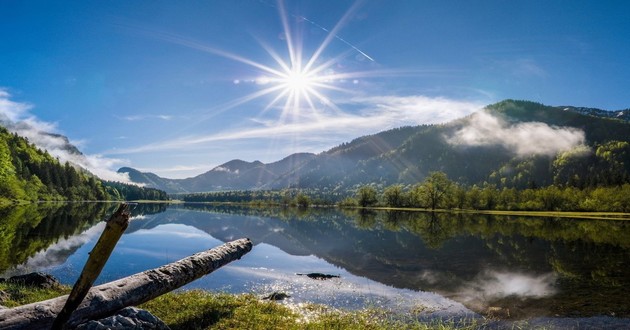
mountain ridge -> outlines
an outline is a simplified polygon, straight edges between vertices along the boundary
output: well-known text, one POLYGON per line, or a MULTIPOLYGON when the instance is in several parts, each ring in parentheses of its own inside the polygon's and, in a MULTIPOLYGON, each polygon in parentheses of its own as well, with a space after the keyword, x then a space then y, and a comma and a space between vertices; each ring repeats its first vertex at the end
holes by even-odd
MULTIPOLYGON (((155 187, 170 192, 200 192, 230 190, 246 190, 296 188, 316 188, 336 191, 355 187, 364 184, 375 184, 381 187, 393 184, 411 184, 421 180, 433 171, 441 171, 457 182, 470 185, 488 183, 512 187, 525 187, 529 185, 547 185, 556 182, 554 163, 561 154, 583 144, 593 152, 612 141, 630 142, 630 109, 611 112, 594 108, 562 106, 548 106, 531 101, 506 100, 487 106, 480 112, 439 125, 404 126, 357 138, 316 155, 299 153, 269 164, 232 160, 195 177, 183 179, 161 179, 172 185, 179 185, 181 189, 170 189, 166 186, 155 187), (512 135, 519 135, 536 142, 529 146, 512 135), (541 135, 548 134, 551 140, 547 141, 531 132, 541 135), (568 144, 554 149, 559 140, 568 144), (477 136, 469 142, 471 134, 477 136)), ((152 185, 150 178, 159 183, 158 176, 149 172, 143 184, 152 185)), ((630 165, 630 159, 621 166, 630 165)))

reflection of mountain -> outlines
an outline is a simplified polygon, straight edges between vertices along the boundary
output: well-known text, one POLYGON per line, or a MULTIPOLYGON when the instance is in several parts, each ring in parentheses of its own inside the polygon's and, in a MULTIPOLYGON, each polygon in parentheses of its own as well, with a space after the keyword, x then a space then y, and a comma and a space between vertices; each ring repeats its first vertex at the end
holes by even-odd
POLYGON ((295 210, 243 209, 197 206, 185 206, 132 222, 128 231, 154 227, 164 223, 179 223, 193 226, 223 241, 249 236, 255 244, 264 243, 273 245, 292 255, 314 255, 358 275, 395 287, 436 292, 481 309, 488 304, 510 307, 513 316, 524 315, 533 310, 564 315, 568 315, 577 310, 583 315, 596 314, 612 311, 625 315, 629 312, 622 307, 624 302, 630 303, 630 298, 619 294, 619 286, 630 285, 629 227, 624 223, 544 219, 511 219, 506 217, 446 215, 433 215, 426 213, 392 213, 346 214, 333 210, 311 210, 300 213, 295 210), (593 292, 605 295, 608 300, 587 306, 593 292), (525 285, 529 290, 518 290, 518 285, 525 285))

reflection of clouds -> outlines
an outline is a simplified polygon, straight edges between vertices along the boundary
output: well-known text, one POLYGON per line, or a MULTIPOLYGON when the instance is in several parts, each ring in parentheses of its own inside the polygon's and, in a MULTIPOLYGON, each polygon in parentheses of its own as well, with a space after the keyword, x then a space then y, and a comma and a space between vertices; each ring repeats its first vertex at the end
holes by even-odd
POLYGON ((554 286, 557 276, 553 273, 538 275, 530 275, 518 273, 490 271, 487 271, 477 276, 473 281, 466 284, 457 291, 458 300, 468 303, 480 303, 485 307, 490 300, 505 298, 510 296, 521 299, 528 298, 540 298, 550 296, 556 293, 554 286))
POLYGON ((555 292, 553 285, 557 277, 552 273, 542 275, 534 277, 521 274, 507 273, 500 273, 492 272, 484 279, 480 280, 478 288, 487 296, 500 298, 513 295, 530 298, 538 298, 553 295, 555 292))
POLYGON ((4 274, 6 275, 21 274, 36 270, 44 269, 58 265, 63 264, 66 260, 74 251, 100 234, 104 229, 106 222, 99 222, 99 223, 79 234, 60 240, 46 249, 38 252, 27 260, 24 264, 16 266, 15 268, 4 274))
POLYGON ((144 236, 161 236, 159 235, 175 236, 188 239, 193 238, 208 238, 210 235, 194 227, 178 224, 165 224, 149 229, 141 229, 129 235, 144 236))
POLYGON ((130 217, 129 221, 140 220, 144 220, 148 218, 146 215, 138 215, 130 217))
POLYGON ((409 311, 416 310, 422 305, 423 314, 454 316, 472 315, 471 311, 459 303, 432 292, 415 291, 406 289, 398 289, 364 278, 359 277, 343 272, 340 277, 327 280, 316 280, 290 273, 262 267, 245 267, 237 265, 230 265, 225 267, 225 271, 236 273, 252 278, 255 284, 251 291, 264 295, 274 292, 284 292, 292 296, 288 303, 317 303, 335 307, 356 308, 362 308, 366 306, 371 306, 384 309, 409 311))
POLYGON ((419 275, 420 279, 432 285, 439 283, 440 280, 439 275, 434 272, 427 270, 425 270, 419 275))

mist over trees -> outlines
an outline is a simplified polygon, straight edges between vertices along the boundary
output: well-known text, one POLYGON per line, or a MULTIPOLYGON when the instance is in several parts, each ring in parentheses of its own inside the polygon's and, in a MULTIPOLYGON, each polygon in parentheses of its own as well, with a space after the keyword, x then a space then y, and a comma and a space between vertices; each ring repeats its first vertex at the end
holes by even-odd
POLYGON ((63 164, 46 152, 29 143, 26 139, 8 131, 0 126, 0 199, 34 201, 53 201, 70 200, 74 201, 89 200, 118 200, 141 199, 169 199, 165 192, 154 189, 146 189, 136 186, 103 181, 90 173, 67 162, 63 164))

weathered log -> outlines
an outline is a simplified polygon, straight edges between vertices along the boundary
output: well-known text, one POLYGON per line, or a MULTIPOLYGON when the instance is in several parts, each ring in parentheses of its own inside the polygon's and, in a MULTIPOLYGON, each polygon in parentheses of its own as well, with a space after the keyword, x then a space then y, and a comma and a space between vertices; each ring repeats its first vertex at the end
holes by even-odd
POLYGON ((87 261, 64 306, 55 319, 52 326, 53 330, 61 330, 65 324, 87 294, 104 267, 118 241, 128 226, 130 217, 128 204, 122 203, 107 222, 105 227, 94 248, 90 253, 87 261))
MULTIPOLYGON (((89 292, 83 301, 71 316, 67 324, 72 327, 91 319, 95 319, 110 315, 123 308, 140 304, 178 288, 215 270, 241 257, 252 249, 252 242, 245 237, 222 245, 206 251, 198 253, 167 265, 94 287, 89 292)), ((57 298, 9 309, 0 310, 0 329, 37 329, 50 328, 55 318, 62 308, 68 296, 63 296, 57 298)))

